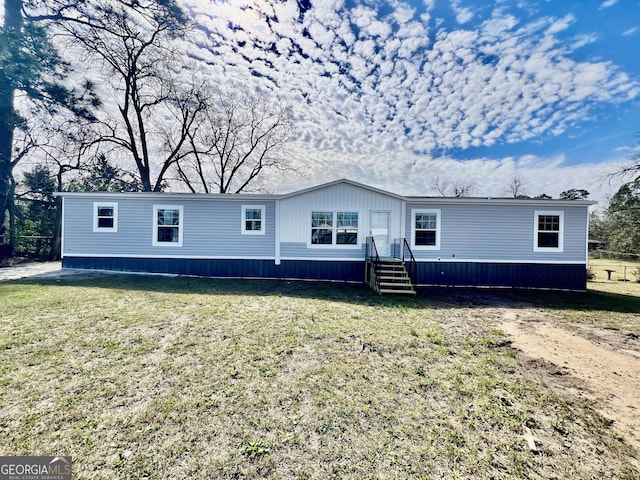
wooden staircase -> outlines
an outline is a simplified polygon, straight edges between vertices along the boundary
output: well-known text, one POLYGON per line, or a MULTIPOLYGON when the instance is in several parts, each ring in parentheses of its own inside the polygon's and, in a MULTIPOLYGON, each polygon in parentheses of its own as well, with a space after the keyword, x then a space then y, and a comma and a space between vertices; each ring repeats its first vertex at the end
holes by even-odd
POLYGON ((391 258, 382 258, 376 263, 372 262, 369 266, 371 269, 371 280, 370 285, 374 290, 380 294, 416 295, 416 291, 406 268, 405 262, 399 259, 391 258))

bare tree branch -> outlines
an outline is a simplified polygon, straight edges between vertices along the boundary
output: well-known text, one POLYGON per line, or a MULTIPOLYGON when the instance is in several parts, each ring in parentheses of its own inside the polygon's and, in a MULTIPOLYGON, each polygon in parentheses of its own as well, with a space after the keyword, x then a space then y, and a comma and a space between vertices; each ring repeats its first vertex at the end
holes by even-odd
POLYGON ((220 193, 238 193, 250 190, 267 170, 291 171, 292 167, 283 154, 287 144, 293 139, 293 123, 289 106, 270 100, 263 95, 250 96, 227 90, 212 89, 206 108, 199 113, 189 136, 190 153, 178 161, 177 173, 181 181, 185 182, 191 191, 216 191, 220 193))
POLYGON ((511 181, 507 186, 505 193, 515 198, 525 197, 527 196, 526 191, 526 182, 522 178, 517 175, 515 175, 511 181))

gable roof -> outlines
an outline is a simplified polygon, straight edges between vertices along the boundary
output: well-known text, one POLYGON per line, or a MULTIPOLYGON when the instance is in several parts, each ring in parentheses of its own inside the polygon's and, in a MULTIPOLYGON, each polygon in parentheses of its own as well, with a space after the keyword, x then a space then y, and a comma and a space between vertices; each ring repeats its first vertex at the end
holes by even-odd
POLYGON ((289 198, 325 189, 339 185, 346 185, 350 186, 374 193, 402 200, 406 197, 387 191, 344 178, 296 191, 291 192, 277 197, 282 199, 289 198))

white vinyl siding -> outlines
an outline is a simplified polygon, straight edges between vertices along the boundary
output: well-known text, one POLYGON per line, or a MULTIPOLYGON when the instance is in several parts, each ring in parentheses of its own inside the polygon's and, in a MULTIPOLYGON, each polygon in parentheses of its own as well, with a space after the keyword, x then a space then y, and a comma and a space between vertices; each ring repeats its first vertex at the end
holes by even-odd
MULTIPOLYGON (((365 238, 371 233, 370 214, 372 210, 389 212, 389 235, 391 239, 402 236, 403 211, 401 200, 347 185, 337 185, 328 188, 281 200, 279 216, 280 239, 282 247, 282 258, 364 258, 364 250, 365 238), (358 245, 345 244, 327 245, 312 245, 311 240, 311 212, 358 212, 357 239, 358 245)), ((354 233, 345 231, 353 227, 344 225, 345 232, 340 232, 346 237, 343 241, 352 241, 354 233)), ((339 227, 332 225, 331 229, 339 227)))
MULTIPOLYGON (((555 212, 562 214, 561 241, 562 251, 546 248, 538 249, 536 245, 537 231, 537 219, 536 212, 541 211, 540 206, 528 206, 524 201, 522 205, 474 205, 470 204, 446 205, 439 207, 441 211, 440 226, 440 250, 415 248, 411 246, 417 261, 442 261, 517 262, 564 262, 569 263, 586 262, 585 242, 588 214, 588 209, 583 206, 551 208, 543 213, 555 212)), ((407 204, 405 238, 412 239, 413 210, 429 210, 429 208, 416 202, 407 204)))
MULTIPOLYGON (((275 202, 271 201, 265 202, 264 235, 240 235, 241 206, 256 202, 200 199, 178 202, 178 195, 158 194, 159 199, 137 198, 125 198, 120 194, 115 193, 107 199, 72 197, 65 197, 64 255, 116 256, 121 255, 151 257, 165 256, 173 257, 240 258, 274 258, 275 252, 276 215, 275 202), (165 248, 153 245, 156 218, 153 214, 154 205, 180 205, 184 208, 180 226, 183 231, 182 248, 165 248), (117 199, 118 206, 117 232, 108 234, 93 231, 93 202, 112 202, 117 199)), ((300 223, 306 223, 301 218, 300 223)))

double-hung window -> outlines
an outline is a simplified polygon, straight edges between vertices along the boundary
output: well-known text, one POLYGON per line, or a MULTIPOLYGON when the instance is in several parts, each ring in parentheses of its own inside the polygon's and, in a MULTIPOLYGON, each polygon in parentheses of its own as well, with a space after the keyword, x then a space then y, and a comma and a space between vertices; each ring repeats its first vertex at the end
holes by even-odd
POLYGON ((418 249, 440 249, 440 210, 412 210, 412 246, 418 249))
POLYGON ((242 205, 241 226, 241 235, 265 235, 265 206, 261 205, 242 205))
POLYGON ((534 251, 541 252, 563 252, 563 246, 564 212, 552 211, 536 211, 534 217, 534 251))
POLYGON ((337 219, 336 222, 336 245, 357 245, 358 229, 358 212, 336 212, 337 219))
POLYGON ((311 245, 358 246, 358 212, 350 211, 313 211, 311 214, 311 245))
POLYGON ((155 205, 153 208, 153 220, 154 224, 153 241, 153 246, 172 246, 181 247, 183 236, 183 207, 172 205, 155 205))
POLYGON ((117 232, 118 203, 110 202, 94 202, 93 207, 93 232, 117 232))

